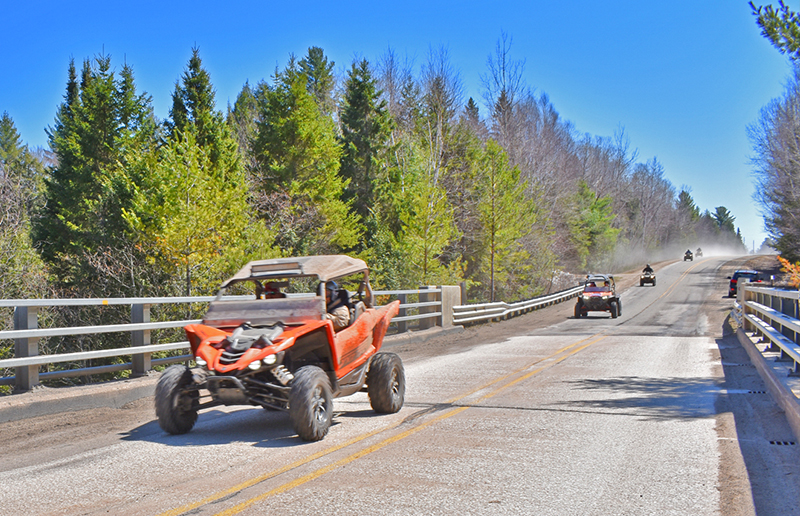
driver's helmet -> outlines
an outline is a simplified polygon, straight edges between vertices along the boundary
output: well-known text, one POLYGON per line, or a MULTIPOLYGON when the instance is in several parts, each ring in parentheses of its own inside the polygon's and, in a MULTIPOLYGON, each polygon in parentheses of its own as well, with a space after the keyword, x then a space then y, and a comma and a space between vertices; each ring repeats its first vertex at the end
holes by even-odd
POLYGON ((646 268, 650 268, 650 264, 648 264, 650 263, 646 264, 646 268))
POLYGON ((330 282, 326 282, 326 291, 331 293, 332 297, 336 292, 338 289, 338 285, 333 281, 328 281, 330 282))

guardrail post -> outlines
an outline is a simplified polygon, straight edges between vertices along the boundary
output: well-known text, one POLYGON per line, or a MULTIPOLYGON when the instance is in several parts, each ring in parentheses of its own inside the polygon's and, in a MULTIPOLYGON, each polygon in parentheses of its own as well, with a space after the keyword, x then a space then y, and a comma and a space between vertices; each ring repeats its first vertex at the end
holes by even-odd
POLYGON ((440 321, 440 325, 443 327, 452 327, 454 324, 453 320, 454 306, 460 305, 461 297, 461 286, 442 286, 439 288, 441 288, 441 310, 442 315, 440 321))
MULTIPOLYGON (((145 375, 152 367, 151 360, 151 353, 141 353, 132 355, 132 376, 137 377, 145 375)), ((131 323, 143 323, 150 322, 150 304, 133 304, 131 307, 131 323)), ((151 334, 150 330, 136 330, 132 332, 132 347, 151 345, 151 334)))
MULTIPOLYGON (((16 367, 15 370, 15 391, 28 391, 39 384, 39 370, 37 365, 16 367)), ((14 312, 14 330, 38 329, 38 307, 15 307, 14 312)), ((39 338, 24 338, 20 339, 15 339, 15 357, 19 358, 37 356, 39 338)))
MULTIPOLYGON (((400 306, 398 314, 399 317, 403 317, 407 315, 407 310, 404 306, 407 302, 407 294, 403 293, 397 295, 400 302, 400 306)), ((397 327, 398 333, 404 333, 408 331, 407 321, 401 321, 396 323, 397 327)))
MULTIPOLYGON (((441 324, 439 318, 427 317, 429 318, 420 319, 418 328, 421 330, 433 328, 437 323, 441 324)), ((437 293, 426 293, 420 292, 419 297, 419 303, 427 302, 440 301, 437 297, 437 293)), ((420 314, 436 312, 436 307, 420 307, 418 313, 420 314)), ((437 287, 431 286, 419 286, 420 291, 431 289, 435 289, 437 287)))

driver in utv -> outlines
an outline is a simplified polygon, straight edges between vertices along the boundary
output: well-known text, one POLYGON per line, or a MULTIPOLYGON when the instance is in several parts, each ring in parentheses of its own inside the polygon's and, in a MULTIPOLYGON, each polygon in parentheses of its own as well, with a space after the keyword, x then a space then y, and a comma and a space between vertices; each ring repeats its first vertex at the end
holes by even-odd
POLYGON ((324 315, 325 319, 331 320, 335 331, 337 332, 347 327, 350 321, 350 311, 344 300, 339 295, 336 282, 330 281, 325 285, 326 307, 327 313, 324 315))

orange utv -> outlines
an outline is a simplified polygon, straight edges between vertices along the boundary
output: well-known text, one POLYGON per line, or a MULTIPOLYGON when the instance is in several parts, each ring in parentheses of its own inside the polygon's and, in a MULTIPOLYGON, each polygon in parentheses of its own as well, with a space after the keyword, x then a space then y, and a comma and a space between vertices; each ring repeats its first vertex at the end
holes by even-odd
POLYGON ((185 329, 196 367, 175 364, 164 371, 157 384, 155 394, 155 410, 161 428, 172 435, 191 431, 197 419, 199 410, 216 405, 250 405, 288 412, 294 431, 305 441, 323 440, 332 422, 332 399, 366 390, 373 410, 379 413, 393 413, 400 410, 404 402, 405 378, 402 361, 396 354, 379 352, 391 319, 398 313, 399 300, 382 307, 375 307, 366 262, 343 255, 328 255, 251 261, 223 284, 200 324, 187 325, 185 329), (326 289, 337 282, 342 286, 335 292, 350 311, 349 325, 337 332, 326 316, 326 289))

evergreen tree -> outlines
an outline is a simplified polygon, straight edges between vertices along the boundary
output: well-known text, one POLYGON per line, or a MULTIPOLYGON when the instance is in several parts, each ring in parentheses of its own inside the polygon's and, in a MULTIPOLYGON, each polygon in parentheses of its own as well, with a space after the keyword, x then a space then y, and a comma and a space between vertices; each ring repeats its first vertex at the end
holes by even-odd
POLYGON ((578 184, 578 191, 572 199, 570 213, 567 220, 570 230, 570 234, 578 259, 578 266, 584 270, 588 268, 605 266, 610 253, 614 248, 620 230, 612 227, 612 223, 615 218, 612 207, 612 199, 607 196, 601 197, 592 192, 585 180, 581 180, 578 184))
POLYGON ((135 182, 126 177, 126 156, 135 155, 141 146, 151 145, 155 139, 156 129, 149 96, 136 93, 132 70, 126 64, 118 77, 111 68, 110 56, 99 56, 92 62, 85 60, 78 86, 74 62, 70 63, 65 102, 59 107, 55 127, 48 130, 50 145, 59 162, 45 179, 45 208, 35 220, 34 233, 37 246, 64 286, 78 285, 90 291, 98 275, 91 258, 99 253, 126 249, 130 245, 121 211, 130 203, 130 193, 124 190, 125 186, 135 182))
POLYGON ((377 88, 377 81, 373 78, 368 62, 364 59, 353 63, 349 72, 341 112, 341 140, 342 152, 340 174, 349 181, 343 198, 352 204, 355 212, 364 220, 368 219, 375 204, 375 183, 386 179, 386 172, 382 168, 385 163, 385 152, 392 127, 385 101, 380 100, 381 93, 377 88))
POLYGON ((307 83, 307 89, 316 101, 322 113, 329 116, 332 112, 335 104, 332 96, 335 85, 335 79, 333 72, 335 63, 327 59, 322 48, 314 46, 309 48, 307 56, 299 62, 300 70, 305 74, 307 83))
POLYGON ((256 137, 257 131, 258 102, 254 92, 247 81, 236 99, 232 109, 229 105, 227 121, 232 130, 238 146, 240 160, 244 163, 247 170, 252 170, 256 167, 253 158, 253 143, 256 137))
POLYGON ((771 5, 756 7, 753 2, 749 2, 753 13, 757 19, 757 23, 762 30, 762 35, 768 39, 782 53, 788 54, 793 61, 800 61, 800 13, 792 11, 783 0, 779 0, 779 7, 775 8, 771 5))
POLYGON ((134 169, 150 171, 142 178, 132 209, 125 212, 126 220, 138 237, 138 242, 168 278, 182 278, 180 291, 186 295, 196 292, 209 293, 221 281, 250 259, 261 259, 275 254, 270 245, 273 237, 260 222, 250 216, 249 189, 244 169, 239 159, 236 141, 220 112, 214 108, 215 101, 209 75, 203 67, 197 49, 193 49, 192 56, 173 97, 172 119, 165 122, 169 133, 166 142, 155 155, 142 156, 134 169))
POLYGON ((172 97, 173 103, 170 113, 170 118, 164 123, 172 140, 191 130, 198 145, 206 149, 218 175, 224 180, 226 174, 238 175, 239 164, 235 139, 231 136, 230 129, 224 121, 222 114, 215 109, 215 95, 208 72, 203 68, 198 48, 195 47, 181 81, 176 84, 172 97))
POLYGON ((45 268, 40 258, 33 248, 30 236, 30 210, 39 204, 39 184, 43 171, 43 166, 22 142, 19 134, 10 116, 5 111, 0 119, 0 204, 3 208, 0 217, 0 297, 5 299, 39 297, 46 288, 45 268))
POLYGON ((686 217, 689 221, 694 222, 700 217, 700 210, 696 205, 689 191, 684 189, 679 193, 678 200, 678 211, 686 217))
POLYGON ((347 202, 342 201, 342 194, 348 183, 338 174, 341 151, 336 139, 336 130, 333 120, 323 114, 307 89, 307 78, 299 69, 293 58, 282 72, 277 72, 272 85, 260 84, 256 95, 259 102, 258 128, 254 147, 256 167, 254 178, 259 214, 278 235, 276 244, 288 254, 329 254, 352 248, 357 243, 361 230, 347 202))
POLYGON ((735 228, 734 223, 735 219, 727 208, 723 206, 715 207, 715 211, 712 215, 718 229, 724 233, 735 233, 735 228))

